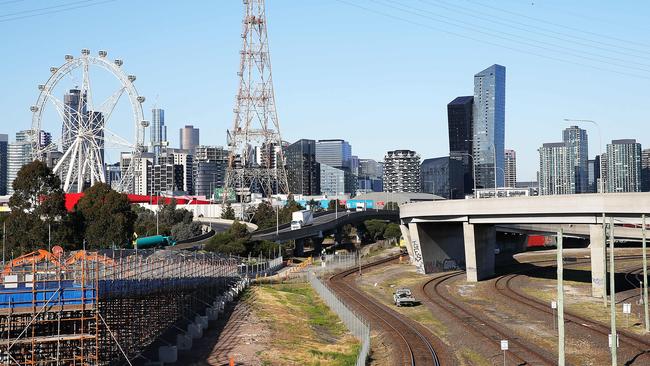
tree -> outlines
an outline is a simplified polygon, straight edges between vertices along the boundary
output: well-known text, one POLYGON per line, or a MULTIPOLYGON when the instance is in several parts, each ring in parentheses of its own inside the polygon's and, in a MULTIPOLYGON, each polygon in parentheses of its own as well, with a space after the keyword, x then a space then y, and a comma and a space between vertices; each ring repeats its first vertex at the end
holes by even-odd
POLYGON ((243 255, 246 250, 246 245, 245 247, 246 239, 237 239, 233 234, 228 231, 217 234, 213 236, 205 246, 205 250, 225 254, 243 255))
POLYGON ((228 202, 224 208, 221 214, 221 218, 223 219, 230 220, 235 220, 235 212, 233 208, 232 207, 231 203, 228 202))
POLYGON ((399 204, 396 202, 387 202, 384 206, 384 210, 400 211, 399 210, 399 204))
POLYGON ((309 206, 312 211, 319 212, 323 210, 322 205, 321 207, 320 202, 315 200, 316 199, 311 199, 308 203, 309 206))
POLYGON ((116 245, 129 245, 133 234, 134 224, 136 217, 135 213, 131 210, 131 206, 126 195, 113 190, 106 183, 97 183, 84 191, 84 195, 79 201, 75 207, 75 211, 79 216, 83 223, 85 240, 89 249, 95 249, 106 248, 116 245))
POLYGON ((273 227, 276 225, 276 214, 274 209, 268 201, 262 201, 255 209, 251 222, 257 225, 259 229, 263 229, 273 227))
POLYGON ((364 222, 365 227, 368 234, 374 241, 376 241, 383 238, 384 232, 387 226, 387 222, 380 220, 375 219, 371 220, 368 220, 364 222))
POLYGON ((392 243, 396 243, 401 237, 402 233, 399 225, 394 223, 390 223, 385 229, 383 235, 384 237, 392 243))
POLYGON ((339 205, 339 210, 345 210, 346 208, 344 204, 342 204, 340 200, 335 200, 330 200, 328 204, 328 210, 335 210, 336 208, 336 202, 338 201, 339 205))
POLYGON ((250 237, 250 235, 245 224, 235 221, 231 227, 227 231, 219 233, 213 236, 205 246, 206 251, 218 252, 225 254, 244 255, 247 249, 246 245, 250 237))
POLYGON ((196 237, 203 233, 202 226, 199 222, 193 221, 189 223, 181 222, 174 225, 171 230, 171 235, 175 240, 179 241, 188 239, 196 237))
POLYGON ((302 210, 305 208, 293 199, 289 199, 284 207, 280 210, 279 215, 279 223, 287 223, 291 222, 292 218, 292 213, 298 211, 302 210))
POLYGON ((7 244, 9 248, 13 248, 16 255, 42 247, 48 242, 49 231, 51 231, 53 242, 67 247, 62 241, 63 226, 66 222, 68 213, 65 207, 65 197, 60 180, 44 162, 34 161, 22 167, 12 185, 14 192, 9 201, 11 213, 6 219, 7 233, 7 244))

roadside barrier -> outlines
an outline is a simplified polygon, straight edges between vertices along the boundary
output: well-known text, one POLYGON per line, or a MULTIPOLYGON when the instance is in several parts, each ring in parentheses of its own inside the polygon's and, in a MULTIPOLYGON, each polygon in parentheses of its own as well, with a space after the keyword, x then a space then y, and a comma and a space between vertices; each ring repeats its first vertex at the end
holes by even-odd
POLYGON ((361 348, 357 358, 356 366, 364 366, 370 351, 370 326, 364 320, 345 305, 313 272, 309 272, 309 283, 331 310, 335 312, 354 336, 361 342, 361 348))

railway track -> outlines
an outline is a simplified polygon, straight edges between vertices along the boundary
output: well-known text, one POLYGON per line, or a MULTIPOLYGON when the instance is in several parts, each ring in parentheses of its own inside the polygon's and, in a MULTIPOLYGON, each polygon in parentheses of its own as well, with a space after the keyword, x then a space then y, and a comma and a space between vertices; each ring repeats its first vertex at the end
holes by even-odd
MULTIPOLYGON (((352 277, 357 273, 358 267, 334 275, 329 278, 330 287, 346 304, 361 313, 363 317, 375 327, 381 329, 387 333, 400 352, 399 364, 407 366, 441 366, 440 360, 432 344, 434 337, 421 325, 406 318, 395 311, 380 303, 371 296, 360 290, 354 285, 352 277)), ((395 260, 399 256, 395 256, 364 265, 362 269, 382 265, 395 260)))
MULTIPOLYGON (((513 301, 543 313, 550 317, 554 315, 548 304, 543 302, 516 289, 512 284, 513 280, 523 275, 524 272, 502 276, 498 278, 494 285, 496 290, 502 295, 513 301)), ((575 325, 599 334, 606 340, 610 333, 609 325, 598 322, 569 311, 565 309, 564 316, 566 322, 574 323, 575 325)), ((617 330, 621 344, 629 346, 643 353, 650 352, 650 340, 641 336, 625 330, 617 330)), ((582 262, 578 262, 571 265, 582 264, 582 262)), ((634 258, 619 258, 625 260, 634 258)))
POLYGON ((484 316, 479 316, 476 312, 464 305, 460 302, 451 298, 449 294, 444 288, 446 283, 465 273, 463 272, 456 272, 437 277, 426 282, 421 286, 421 290, 425 295, 428 301, 437 305, 442 309, 452 318, 480 337, 484 337, 488 339, 497 347, 500 340, 509 339, 509 356, 511 360, 514 358, 518 364, 539 365, 556 365, 555 357, 538 347, 519 340, 518 337, 512 337, 511 331, 496 322, 491 320, 484 316))

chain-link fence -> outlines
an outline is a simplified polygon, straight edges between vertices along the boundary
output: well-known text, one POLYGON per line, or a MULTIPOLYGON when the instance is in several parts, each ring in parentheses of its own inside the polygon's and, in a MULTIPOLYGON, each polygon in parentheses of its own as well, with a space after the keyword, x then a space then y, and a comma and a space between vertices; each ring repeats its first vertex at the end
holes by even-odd
POLYGON ((312 271, 309 275, 309 283, 331 310, 335 312, 354 336, 360 340, 361 344, 361 348, 357 360, 356 366, 364 366, 370 350, 370 326, 364 320, 345 305, 312 271))

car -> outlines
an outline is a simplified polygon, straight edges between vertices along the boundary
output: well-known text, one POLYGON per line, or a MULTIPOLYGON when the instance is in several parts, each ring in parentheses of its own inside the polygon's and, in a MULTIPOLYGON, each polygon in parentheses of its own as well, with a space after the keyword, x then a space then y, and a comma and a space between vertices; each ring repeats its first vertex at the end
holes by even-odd
POLYGON ((411 290, 407 288, 398 288, 393 294, 394 304, 398 307, 407 305, 411 306, 417 304, 417 300, 415 298, 412 294, 411 290))

